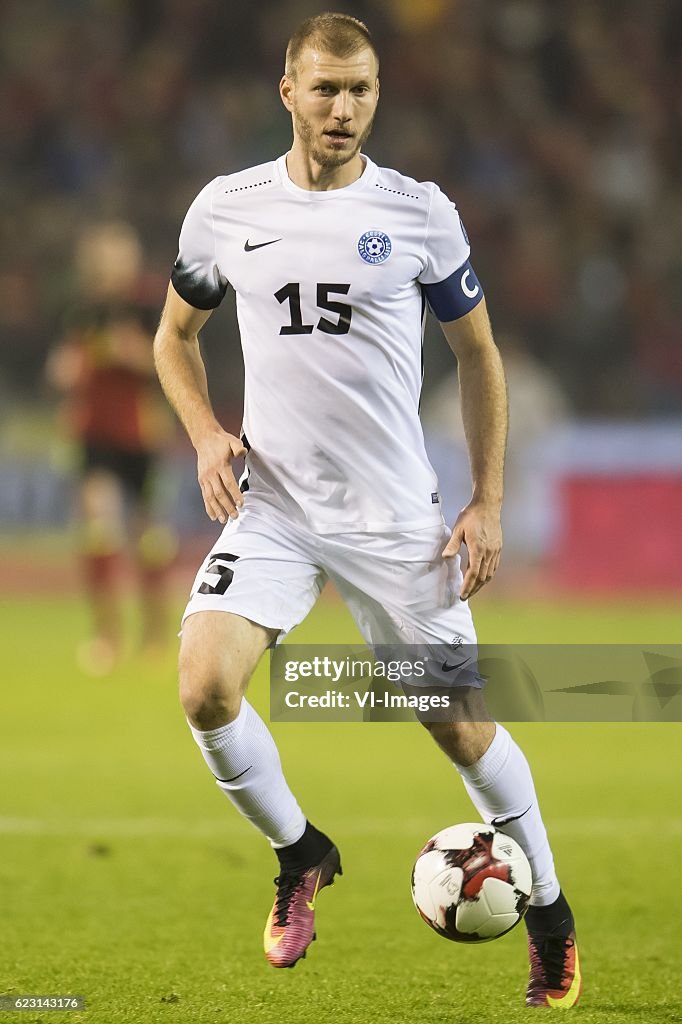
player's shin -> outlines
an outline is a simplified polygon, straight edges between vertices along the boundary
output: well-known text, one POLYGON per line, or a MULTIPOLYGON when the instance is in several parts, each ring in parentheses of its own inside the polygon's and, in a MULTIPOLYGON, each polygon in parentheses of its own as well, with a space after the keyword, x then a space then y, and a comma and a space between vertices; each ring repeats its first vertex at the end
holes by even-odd
POLYGON ((529 765, 523 753, 505 728, 497 723, 494 737, 486 752, 474 764, 467 766, 455 765, 474 805, 484 821, 493 824, 518 842, 528 857, 533 873, 532 906, 543 906, 553 903, 559 895, 560 889, 555 870, 552 854, 541 814, 529 765))
POLYGON ((213 730, 203 731, 189 725, 192 733, 218 785, 241 814, 266 836, 274 848, 289 846, 300 839, 304 832, 306 820, 284 777, 280 759, 275 743, 266 725, 250 704, 243 698, 238 716, 234 721, 213 730))

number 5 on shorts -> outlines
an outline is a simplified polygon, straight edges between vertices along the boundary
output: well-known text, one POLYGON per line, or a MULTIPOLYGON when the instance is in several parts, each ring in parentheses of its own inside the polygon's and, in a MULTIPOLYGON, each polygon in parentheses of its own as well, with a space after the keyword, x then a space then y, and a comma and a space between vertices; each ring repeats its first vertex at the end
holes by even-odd
POLYGON ((208 595, 212 594, 223 595, 226 591, 232 581, 234 573, 233 569, 227 563, 235 562, 239 556, 228 554, 217 553, 210 556, 208 564, 204 572, 205 575, 215 575, 217 578, 215 582, 208 583, 205 580, 198 589, 197 593, 208 595))

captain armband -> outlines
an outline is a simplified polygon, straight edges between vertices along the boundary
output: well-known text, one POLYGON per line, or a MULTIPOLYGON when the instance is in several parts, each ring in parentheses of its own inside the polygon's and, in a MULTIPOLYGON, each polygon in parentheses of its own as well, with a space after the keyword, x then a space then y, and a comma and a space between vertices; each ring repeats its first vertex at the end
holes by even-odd
POLYGON ((434 284, 422 284, 422 289, 432 311, 440 322, 448 322, 461 318, 470 312, 483 299, 483 290, 469 261, 467 261, 445 280, 434 284))

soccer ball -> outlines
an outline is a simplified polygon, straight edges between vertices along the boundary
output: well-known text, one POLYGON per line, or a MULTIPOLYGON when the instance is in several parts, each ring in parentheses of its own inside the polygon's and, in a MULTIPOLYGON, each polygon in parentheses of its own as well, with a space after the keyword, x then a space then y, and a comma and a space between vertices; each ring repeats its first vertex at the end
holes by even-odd
POLYGON ((464 823, 445 828, 428 841, 418 856, 412 872, 412 896, 418 912, 425 922, 439 934, 454 941, 472 943, 489 941, 509 932, 521 919, 527 910, 532 888, 532 874, 528 860, 518 843, 492 826, 479 823, 464 823))

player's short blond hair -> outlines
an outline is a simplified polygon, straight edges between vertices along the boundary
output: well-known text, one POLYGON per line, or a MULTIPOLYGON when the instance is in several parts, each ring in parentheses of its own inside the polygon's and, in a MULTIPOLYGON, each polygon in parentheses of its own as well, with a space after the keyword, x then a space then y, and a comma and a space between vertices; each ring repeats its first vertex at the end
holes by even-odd
POLYGON ((285 75, 295 80, 302 51, 309 47, 314 47, 323 52, 342 59, 348 58, 364 48, 369 48, 375 57, 378 71, 379 56, 367 26, 360 20, 342 13, 327 12, 307 18, 297 29, 290 39, 286 50, 285 75))

